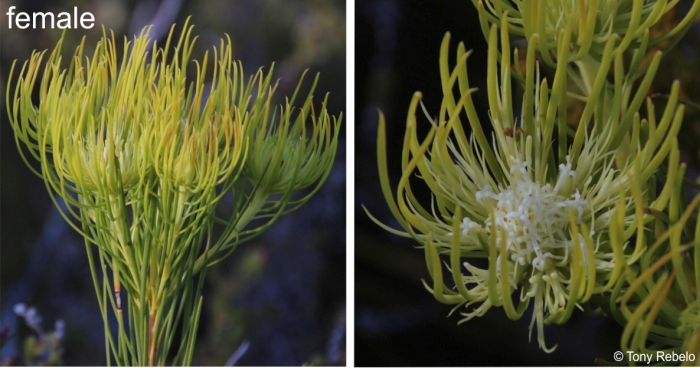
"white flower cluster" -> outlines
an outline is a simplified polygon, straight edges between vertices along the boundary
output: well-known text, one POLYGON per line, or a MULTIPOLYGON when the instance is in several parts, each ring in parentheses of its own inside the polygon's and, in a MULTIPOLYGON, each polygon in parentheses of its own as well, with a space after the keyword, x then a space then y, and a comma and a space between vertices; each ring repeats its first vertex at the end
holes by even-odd
MULTIPOLYGON (((487 209, 490 214, 482 226, 467 217, 463 218, 461 226, 463 236, 467 236, 470 230, 479 228, 496 238, 496 244, 501 244, 504 235, 508 254, 499 254, 496 263, 496 269, 500 273, 501 257, 506 256, 512 261, 513 268, 509 270, 513 278, 510 282, 517 282, 517 276, 529 271, 528 281, 530 286, 523 293, 523 297, 535 298, 535 313, 533 313, 533 324, 537 319, 539 331, 545 312, 555 313, 563 309, 567 303, 567 275, 561 273, 558 267, 568 267, 573 253, 572 248, 575 243, 571 235, 569 210, 579 224, 585 219, 592 218, 592 209, 590 203, 579 191, 573 183, 577 173, 572 169, 571 157, 567 156, 565 163, 559 165, 559 175, 553 187, 550 183, 543 184, 532 179, 529 163, 516 157, 510 156, 511 161, 508 187, 499 185, 497 191, 488 185, 475 193, 476 200, 487 209), (492 235, 492 220, 495 230, 492 235)), ((583 251, 585 265, 590 261, 586 257, 586 243, 580 233, 578 242, 583 251)), ((590 230, 591 236, 596 234, 591 225, 590 230)))
MULTIPOLYGON (((495 193, 489 185, 476 193, 476 199, 480 203, 488 207, 487 198, 493 199, 492 216, 485 221, 483 229, 490 234, 492 219, 495 219, 497 243, 503 232, 507 237, 507 247, 510 259, 521 266, 531 265, 538 270, 544 270, 547 259, 562 258, 552 254, 555 249, 571 247, 573 243, 566 231, 569 223, 568 212, 571 208, 579 221, 589 208, 589 203, 578 190, 566 198, 561 192, 567 179, 576 175, 568 156, 567 163, 559 165, 560 175, 554 187, 548 183, 544 185, 531 179, 528 169, 528 162, 511 156, 514 163, 511 167, 511 182, 508 188, 499 188, 495 193)), ((469 230, 481 227, 469 218, 463 218, 461 227, 463 235, 467 235, 469 230)))

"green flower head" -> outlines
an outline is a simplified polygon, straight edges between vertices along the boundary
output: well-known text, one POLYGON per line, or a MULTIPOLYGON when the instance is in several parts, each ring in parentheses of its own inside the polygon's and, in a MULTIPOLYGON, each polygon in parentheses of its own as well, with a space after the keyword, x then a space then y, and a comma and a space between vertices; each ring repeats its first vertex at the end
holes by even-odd
POLYGON ((303 77, 291 99, 272 113, 272 121, 268 123, 270 112, 270 100, 266 101, 258 116, 252 116, 251 119, 262 119, 259 124, 260 128, 250 131, 249 140, 253 146, 253 151, 257 153, 247 160, 246 171, 254 182, 258 182, 267 194, 289 193, 303 189, 315 183, 322 182, 329 173, 336 151, 342 114, 337 120, 326 112, 327 95, 319 114, 313 109, 312 98, 318 79, 318 74, 302 106, 299 110, 292 109, 302 83, 303 77), (274 122, 277 115, 278 122, 274 122))
POLYGON ((606 50, 603 58, 615 60, 602 66, 588 98, 576 129, 567 126, 567 80, 568 40, 563 40, 556 50, 559 62, 552 83, 540 77, 534 50, 545 40, 535 35, 530 41, 525 72, 521 75, 524 82, 522 109, 517 119, 512 101, 510 44, 506 17, 500 28, 492 26, 488 34, 489 53, 487 76, 491 123, 494 133, 488 140, 475 110, 466 65, 468 54, 461 43, 457 49, 456 66, 451 70, 448 65, 449 33, 443 40, 440 57, 440 75, 444 94, 439 114, 434 118, 424 112, 433 127, 425 139, 418 140, 416 114, 422 94, 416 92, 409 108, 402 161, 403 173, 394 197, 389 182, 384 151, 384 120, 380 118, 378 153, 383 190, 393 213, 403 227, 402 231, 385 228, 395 233, 413 238, 425 245, 426 259, 433 283, 425 286, 442 302, 467 307, 463 321, 482 315, 493 306, 502 306, 511 319, 520 319, 528 305, 534 305, 531 328, 537 325, 539 347, 547 350, 542 329, 545 324, 566 322, 576 306, 581 306, 594 296, 611 290, 625 266, 639 258, 643 251, 642 243, 628 244, 634 232, 642 232, 650 217, 633 215, 640 205, 659 210, 667 203, 676 182, 669 180, 658 198, 649 196, 647 186, 656 170, 668 158, 668 169, 674 176, 678 170, 677 133, 682 119, 683 107, 677 105, 679 86, 675 84, 663 117, 657 122, 651 101, 647 100, 648 118, 643 120, 637 112, 645 97, 645 83, 649 83, 658 65, 658 54, 636 93, 623 76, 621 54, 606 50), (415 173, 434 193, 430 207, 425 207, 414 197, 410 179, 415 173), (445 285, 439 253, 449 255, 449 270, 455 290, 445 285), (486 269, 465 261, 464 257, 489 259, 486 269), (615 64, 614 81, 609 87, 603 83, 611 64, 615 64), (465 115, 472 132, 468 137, 462 124, 465 115), (511 300, 514 293, 521 302, 516 306, 511 300))

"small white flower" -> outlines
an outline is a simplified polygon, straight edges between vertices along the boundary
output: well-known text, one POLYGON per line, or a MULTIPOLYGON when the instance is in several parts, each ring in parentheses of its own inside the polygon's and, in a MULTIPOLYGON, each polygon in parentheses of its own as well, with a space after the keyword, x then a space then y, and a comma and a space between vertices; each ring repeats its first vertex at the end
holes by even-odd
POLYGON ((469 231, 469 230, 480 227, 479 224, 466 217, 463 217, 461 225, 460 223, 460 227, 462 230, 462 235, 466 237, 469 231))
POLYGON ((483 198, 495 198, 495 194, 492 191, 490 186, 486 185, 483 189, 480 190, 475 193, 476 197, 475 197, 477 201, 481 202, 483 198))

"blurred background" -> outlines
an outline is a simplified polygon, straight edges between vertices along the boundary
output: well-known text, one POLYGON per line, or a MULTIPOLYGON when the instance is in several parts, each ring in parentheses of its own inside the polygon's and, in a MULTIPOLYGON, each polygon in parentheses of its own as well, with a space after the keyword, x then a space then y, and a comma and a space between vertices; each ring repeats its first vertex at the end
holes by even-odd
MULTIPOLYGON (((518 321, 509 320, 501 308, 493 308, 483 317, 458 325, 460 318, 458 311, 448 318, 451 306, 441 304, 422 286, 421 279, 429 280, 423 251, 414 240, 391 235, 370 220, 362 206, 380 221, 399 229, 382 195, 377 173, 376 142, 379 108, 387 119, 387 149, 391 181, 394 191, 400 176, 400 158, 409 103, 415 91, 422 91, 425 107, 434 117, 438 114, 442 95, 438 70, 439 46, 446 31, 452 32, 450 55, 454 55, 458 42, 464 42, 467 50, 473 50, 468 62, 470 86, 480 88, 473 98, 481 121, 489 128, 486 80, 487 45, 480 27, 476 9, 469 0, 422 1, 418 0, 356 0, 356 7, 356 170, 356 270, 355 363, 359 366, 403 366, 528 365, 592 365, 598 357, 612 362, 613 353, 618 350, 622 329, 615 321, 602 317, 589 317, 577 310, 566 325, 545 327, 547 346, 559 345, 555 352, 548 354, 539 349, 535 336, 529 341, 530 310, 518 321)), ((700 29, 696 24, 675 49, 664 57, 651 93, 667 93, 674 78, 682 81, 683 96, 689 104, 700 102, 700 47, 700 29)), ((698 153, 700 137, 700 109, 688 105, 680 139, 689 178, 698 178, 698 153)), ((682 1, 678 14, 671 12, 654 31, 665 32, 666 27, 679 19, 692 1, 682 1)), ((424 137, 430 123, 420 114, 419 119, 419 136, 424 137)), ((415 192, 425 205, 430 204, 429 191, 415 192)), ((664 98, 656 98, 656 111, 662 111, 665 104, 664 98)))
MULTIPOLYGON (((96 20, 94 29, 67 30, 64 52, 71 53, 82 37, 92 48, 102 35, 102 25, 114 31, 118 38, 131 37, 147 25, 153 24, 152 36, 162 42, 172 24, 182 25, 189 15, 195 27, 193 34, 199 36, 192 58, 199 59, 226 34, 232 36, 234 59, 241 60, 248 75, 275 62, 275 78, 281 79, 277 97, 292 95, 302 71, 321 72, 316 98, 318 103, 325 92, 330 92, 328 112, 336 116, 345 110, 345 0, 59 0, 1 0, 0 34, 0 178, 0 245, 0 334, 2 345, 1 359, 3 364, 58 363, 65 365, 102 365, 106 364, 103 327, 87 262, 83 240, 61 218, 47 194, 43 181, 33 175, 21 160, 6 116, 5 93, 13 60, 23 63, 34 49, 52 49, 60 36, 60 30, 9 29, 5 13, 10 6, 16 6, 15 12, 72 12, 75 5, 80 12, 92 12, 96 20), (19 302, 35 309, 42 319, 31 318, 30 324, 62 334, 60 349, 46 349, 33 329, 12 310, 19 302)), ((233 255, 207 272, 204 303, 193 365, 345 365, 345 237, 345 120, 334 168, 323 188, 301 209, 281 219, 263 235, 239 247, 233 255)))

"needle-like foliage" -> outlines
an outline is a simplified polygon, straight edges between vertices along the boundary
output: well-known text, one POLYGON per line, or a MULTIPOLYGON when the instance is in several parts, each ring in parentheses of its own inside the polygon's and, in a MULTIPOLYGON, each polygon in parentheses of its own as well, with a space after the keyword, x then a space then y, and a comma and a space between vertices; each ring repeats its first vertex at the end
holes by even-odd
MULTIPOLYGON (((461 323, 484 314, 493 306, 502 306, 510 319, 519 319, 530 305, 533 309, 531 331, 536 325, 539 347, 549 352, 544 337, 544 325, 565 323, 576 307, 588 309, 611 294, 626 270, 648 252, 646 227, 654 218, 648 212, 663 212, 682 183, 685 167, 679 163, 677 136, 683 118, 684 106, 679 104, 679 83, 674 83, 664 111, 659 118, 647 93, 658 67, 662 52, 655 52, 641 75, 639 65, 649 44, 648 28, 675 3, 630 1, 610 9, 615 4, 583 0, 579 2, 553 1, 476 1, 488 43, 487 91, 493 136, 486 136, 471 96, 477 90, 470 86, 466 64, 470 53, 460 44, 454 57, 449 56, 449 33, 444 37, 440 52, 440 74, 443 96, 439 112, 430 114, 421 103, 421 94, 417 91, 409 107, 401 162, 402 174, 397 186, 390 184, 385 148, 385 120, 380 113, 378 140, 378 163, 382 189, 391 210, 402 228, 397 230, 377 222, 387 231, 414 239, 424 246, 427 266, 432 279, 424 285, 440 302, 466 307, 461 323), (526 36, 527 49, 523 67, 517 54, 513 62, 510 39, 514 35, 526 36), (432 193, 431 203, 422 203, 413 195, 417 183, 426 185, 432 193), (432 127, 426 137, 420 138, 417 132, 419 107, 432 127), (520 104, 513 102, 513 78, 521 83, 523 94, 520 104), (642 22, 647 32, 635 27, 629 34, 618 30, 621 24, 642 22), (571 116, 568 107, 572 100, 582 102, 581 115, 571 116), (657 172, 666 169, 665 182, 657 191, 657 172), (469 258, 487 258, 487 267, 481 268, 469 258), (553 78, 542 77, 541 68, 552 66, 553 78), (631 61, 626 56, 628 46, 638 48, 631 61), (579 16, 592 11, 588 24, 579 16), (624 22, 616 18, 624 10, 624 22)), ((689 21, 685 18, 674 33, 682 31, 689 21)), ((700 2, 695 2, 691 14, 698 12, 700 2)))
POLYGON ((76 50, 67 69, 62 68, 61 39, 52 53, 35 52, 19 71, 13 91, 8 83, 7 107, 19 151, 29 167, 43 179, 49 192, 66 219, 84 238, 104 324, 108 358, 120 365, 190 364, 202 305, 201 292, 206 268, 230 254, 240 242, 260 234, 280 216, 301 206, 317 191, 330 172, 336 151, 341 120, 331 117, 326 110, 327 96, 319 110, 313 108, 312 99, 316 82, 305 97, 300 97, 301 80, 293 97, 277 109, 272 98, 278 84, 272 82, 272 70, 246 77, 241 64, 233 60, 231 42, 227 37, 213 52, 213 70, 207 71, 209 53, 201 62, 189 60, 193 47, 192 26, 186 26, 171 55, 172 30, 163 48, 154 44, 151 50, 148 28, 132 41, 125 41, 120 55, 114 35, 104 33, 92 56, 84 55, 84 40, 76 50), (216 207, 225 195, 232 195, 234 203, 226 218, 217 217, 216 207), (110 308, 117 319, 117 331, 111 332, 108 317, 110 308), (222 224, 220 237, 213 239, 215 224, 222 224), (38 85, 38 105, 31 99, 38 85), (301 108, 294 108, 295 101, 302 100, 301 108), (188 67, 197 71, 187 74, 188 67), (59 197, 67 204, 61 207, 59 197))

